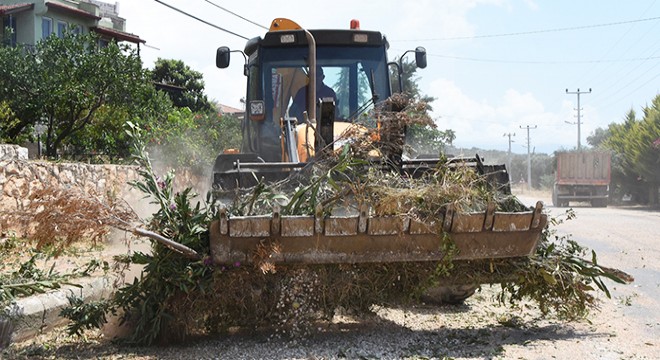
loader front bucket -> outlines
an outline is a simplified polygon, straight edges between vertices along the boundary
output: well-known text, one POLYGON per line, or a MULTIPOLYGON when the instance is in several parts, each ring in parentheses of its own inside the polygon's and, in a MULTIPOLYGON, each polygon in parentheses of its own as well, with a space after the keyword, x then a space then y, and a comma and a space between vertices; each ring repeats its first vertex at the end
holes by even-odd
POLYGON ((459 260, 472 260, 523 257, 531 255, 535 251, 542 232, 547 222, 547 215, 542 213, 542 203, 538 202, 532 211, 511 213, 494 211, 495 205, 491 204, 485 212, 473 213, 458 213, 450 206, 445 208, 444 214, 430 223, 422 223, 410 218, 398 216, 368 216, 368 209, 362 209, 357 216, 321 216, 320 210, 316 216, 281 216, 277 210, 268 216, 229 217, 224 209, 220 211, 219 218, 211 224, 210 235, 211 254, 215 264, 254 263, 263 260, 264 254, 260 249, 269 248, 266 260, 275 264, 345 264, 387 262, 412 262, 441 260, 445 255, 446 234, 458 250, 452 259, 459 260))

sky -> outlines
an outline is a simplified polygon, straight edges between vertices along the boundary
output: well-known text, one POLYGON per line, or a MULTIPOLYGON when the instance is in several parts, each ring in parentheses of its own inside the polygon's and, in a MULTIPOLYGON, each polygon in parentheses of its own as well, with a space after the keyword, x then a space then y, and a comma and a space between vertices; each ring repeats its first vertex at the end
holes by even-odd
POLYGON ((203 73, 207 97, 225 105, 243 109, 240 99, 244 97, 246 80, 242 72, 243 59, 235 53, 228 69, 215 68, 215 50, 221 46, 228 46, 233 50, 243 50, 247 38, 263 36, 267 30, 255 24, 268 27, 274 18, 290 18, 307 29, 348 29, 351 19, 359 19, 362 29, 382 31, 390 42, 388 57, 392 60, 420 45, 427 49, 428 67, 417 71, 421 92, 435 98, 432 115, 439 129, 452 129, 456 134, 455 146, 463 149, 478 148, 508 151, 511 133, 511 152, 519 153, 533 152, 550 154, 557 150, 576 148, 578 141, 577 95, 566 93, 580 91, 580 143, 587 147, 587 137, 597 128, 621 122, 632 108, 641 119, 645 107, 660 93, 660 0, 552 0, 397 0, 272 1, 168 0, 161 1, 240 36, 222 31, 180 13, 154 0, 119 0, 119 16, 126 18, 126 31, 138 35, 147 42, 139 49, 145 67, 152 68, 158 58, 181 60, 193 69, 203 73))

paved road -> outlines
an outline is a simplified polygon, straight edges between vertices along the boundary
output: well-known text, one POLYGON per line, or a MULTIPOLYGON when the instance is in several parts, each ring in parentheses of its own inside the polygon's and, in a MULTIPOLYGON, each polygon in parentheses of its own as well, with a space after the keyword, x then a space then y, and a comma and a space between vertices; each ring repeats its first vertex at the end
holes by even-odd
MULTIPOLYGON (((607 282, 614 298, 630 306, 623 307, 623 314, 631 318, 640 333, 652 339, 660 339, 660 211, 639 207, 624 207, 592 208, 588 204, 572 203, 571 207, 577 216, 574 220, 567 221, 557 227, 558 234, 564 235, 569 234, 580 244, 596 251, 600 264, 622 270, 634 276, 635 281, 632 285, 622 286, 611 282, 607 282)), ((568 208, 559 208, 547 205, 551 216, 559 216, 565 213, 568 208)), ((525 204, 531 204, 535 201, 531 195, 518 195, 525 204)), ((546 204, 550 204, 549 199, 541 198, 546 204)))

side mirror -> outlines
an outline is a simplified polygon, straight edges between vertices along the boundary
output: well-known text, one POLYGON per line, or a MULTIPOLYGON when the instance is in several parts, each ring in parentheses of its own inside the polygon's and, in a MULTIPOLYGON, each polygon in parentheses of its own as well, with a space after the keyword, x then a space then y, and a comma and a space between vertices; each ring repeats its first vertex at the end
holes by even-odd
POLYGON ((230 51, 229 47, 224 46, 218 48, 216 54, 216 67, 220 68, 224 68, 223 69, 228 67, 230 63, 230 51))
POLYGON ((417 67, 422 69, 426 68, 427 64, 426 52, 425 48, 420 46, 415 49, 415 57, 416 65, 417 67))

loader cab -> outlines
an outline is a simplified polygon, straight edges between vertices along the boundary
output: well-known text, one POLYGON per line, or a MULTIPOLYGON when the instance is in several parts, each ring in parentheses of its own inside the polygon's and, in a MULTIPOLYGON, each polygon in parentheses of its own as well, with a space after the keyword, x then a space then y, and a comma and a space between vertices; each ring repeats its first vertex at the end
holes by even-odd
MULTIPOLYGON (((281 120, 296 117, 299 124, 305 122, 293 113, 294 98, 301 91, 306 91, 309 80, 309 45, 302 30, 268 32, 263 39, 259 37, 249 41, 244 51, 248 58, 245 71, 247 76, 246 115, 242 128, 243 139, 241 153, 255 153, 266 162, 282 162, 281 147, 281 120)), ((335 110, 335 121, 358 123, 374 126, 376 121, 370 115, 375 106, 391 96, 387 51, 388 43, 381 33, 372 31, 350 30, 311 30, 316 43, 316 65, 324 74, 323 83, 336 93, 335 110)), ((227 67, 229 60, 229 48, 220 48, 216 59, 218 67, 227 67)))

